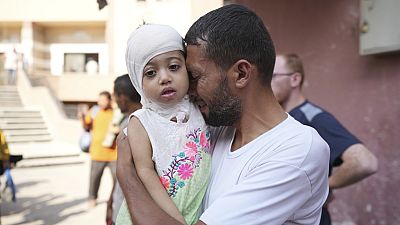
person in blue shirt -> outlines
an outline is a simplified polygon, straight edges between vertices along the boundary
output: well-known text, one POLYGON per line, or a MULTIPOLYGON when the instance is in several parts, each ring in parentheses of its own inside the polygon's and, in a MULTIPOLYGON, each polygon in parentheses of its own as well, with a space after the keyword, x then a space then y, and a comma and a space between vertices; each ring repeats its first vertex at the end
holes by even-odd
MULTIPOLYGON (((366 147, 359 139, 352 134, 331 114, 325 110, 309 101, 307 99, 302 92, 302 85, 304 81, 304 71, 302 62, 299 56, 295 54, 284 54, 282 55, 277 55, 271 85, 275 96, 281 105, 290 115, 303 124, 313 127, 328 144, 331 152, 330 157, 330 172, 329 183, 330 191, 351 185, 377 172, 378 168, 378 162, 376 157, 366 147)), ((320 225, 331 225, 331 220, 327 207, 329 202, 333 199, 332 193, 323 207, 320 225)))

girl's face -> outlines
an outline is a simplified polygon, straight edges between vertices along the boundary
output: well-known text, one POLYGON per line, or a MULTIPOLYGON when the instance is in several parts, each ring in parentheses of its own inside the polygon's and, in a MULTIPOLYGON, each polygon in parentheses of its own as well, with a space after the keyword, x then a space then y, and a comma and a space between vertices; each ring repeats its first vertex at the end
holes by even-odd
POLYGON ((173 105, 179 102, 187 93, 189 86, 188 76, 185 63, 185 59, 181 51, 173 51, 161 54, 151 59, 145 67, 143 71, 143 91, 146 97, 152 101, 158 103, 170 105, 173 105))

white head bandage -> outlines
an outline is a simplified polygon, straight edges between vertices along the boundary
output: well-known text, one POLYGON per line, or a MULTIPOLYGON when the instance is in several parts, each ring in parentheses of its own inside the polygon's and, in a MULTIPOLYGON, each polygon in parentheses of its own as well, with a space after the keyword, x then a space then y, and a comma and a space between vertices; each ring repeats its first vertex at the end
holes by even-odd
POLYGON ((125 57, 126 59, 126 64, 131 81, 136 90, 141 96, 141 102, 144 108, 148 108, 162 114, 169 116, 171 115, 172 111, 186 111, 187 106, 186 102, 183 107, 186 109, 177 109, 175 106, 174 109, 162 107, 151 102, 144 94, 143 89, 143 70, 150 60, 156 56, 167 52, 179 50, 184 52, 183 40, 179 33, 173 28, 167 25, 147 24, 148 25, 143 25, 131 33, 127 43, 127 48, 125 57))

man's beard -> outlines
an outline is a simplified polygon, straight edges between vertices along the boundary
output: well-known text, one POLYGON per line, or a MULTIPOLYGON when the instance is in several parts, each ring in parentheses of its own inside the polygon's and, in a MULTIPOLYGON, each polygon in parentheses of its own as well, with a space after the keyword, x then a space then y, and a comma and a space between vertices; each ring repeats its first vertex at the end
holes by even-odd
POLYGON ((239 98, 231 93, 228 87, 227 78, 225 77, 220 83, 218 88, 214 92, 213 98, 208 105, 209 112, 205 119, 206 123, 212 126, 231 126, 241 117, 242 107, 241 102, 239 98))

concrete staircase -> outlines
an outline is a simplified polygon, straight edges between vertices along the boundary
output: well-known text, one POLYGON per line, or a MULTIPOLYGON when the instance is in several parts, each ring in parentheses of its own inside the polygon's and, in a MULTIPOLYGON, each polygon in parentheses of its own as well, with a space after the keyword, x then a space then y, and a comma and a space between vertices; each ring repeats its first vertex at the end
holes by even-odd
POLYGON ((56 140, 51 132, 41 111, 40 107, 25 107, 22 101, 16 86, 0 86, 0 127, 4 132, 12 154, 19 154, 23 155, 24 159, 16 165, 19 167, 26 167, 43 166, 67 164, 78 163, 83 163, 84 159, 80 156, 79 151, 71 151, 74 146, 61 140, 56 140))
POLYGON ((0 127, 4 132, 6 136, 8 143, 16 143, 39 142, 48 142, 52 140, 51 135, 41 114, 40 110, 26 109, 23 106, 16 87, 14 86, 0 86, 0 127))
POLYGON ((17 90, 16 86, 0 86, 0 107, 21 107, 23 106, 19 95, 17 90))

